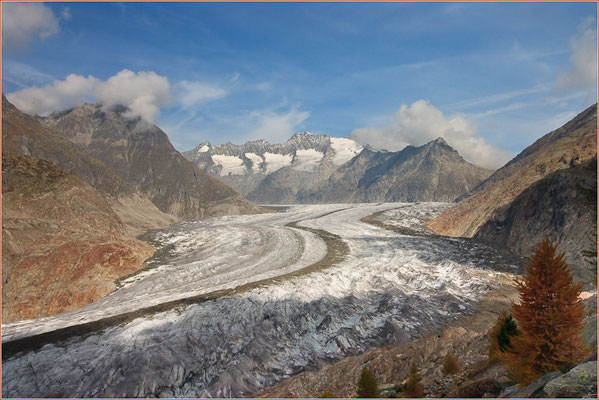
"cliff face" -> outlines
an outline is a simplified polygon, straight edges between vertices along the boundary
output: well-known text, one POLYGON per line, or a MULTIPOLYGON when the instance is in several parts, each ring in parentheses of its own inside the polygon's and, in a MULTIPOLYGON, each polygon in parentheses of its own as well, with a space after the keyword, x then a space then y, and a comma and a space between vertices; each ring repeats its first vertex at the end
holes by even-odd
POLYGON ((530 255, 545 236, 555 243, 559 243, 558 250, 565 253, 567 262, 572 269, 575 279, 590 284, 595 281, 596 276, 584 258, 583 251, 596 248, 596 237, 592 234, 597 232, 597 159, 595 158, 585 164, 553 172, 530 186, 519 195, 507 206, 496 210, 490 219, 478 229, 475 237, 508 247, 517 253, 526 256, 530 255))
POLYGON ((99 192, 76 177, 60 169, 50 162, 27 156, 17 156, 5 153, 2 157, 2 322, 42 317, 72 310, 94 301, 115 290, 114 280, 123 275, 136 271, 154 251, 148 244, 126 237, 124 224, 99 192))
POLYGON ((147 197, 125 181, 103 162, 93 157, 55 131, 43 125, 33 118, 19 111, 3 95, 2 104, 2 154, 26 155, 49 161, 63 170, 74 175, 100 192, 118 215, 127 224, 125 228, 135 234, 139 234, 148 229, 162 227, 179 220, 178 218, 160 211, 147 197))
POLYGON ((441 138, 417 148, 410 146, 399 152, 379 151, 362 146, 350 139, 303 133, 296 133, 285 144, 271 145, 264 140, 251 142, 238 146, 230 144, 212 146, 208 143, 202 143, 193 150, 183 154, 204 170, 243 193, 252 201, 275 204, 401 201, 451 201, 470 190, 488 177, 491 172, 468 163, 441 138))
POLYGON ((502 168, 498 170, 479 186, 472 191, 455 206, 430 222, 429 227, 441 235, 471 237, 492 217, 496 210, 508 206, 521 193, 532 184, 556 171, 584 163, 597 154, 597 104, 588 108, 562 127, 546 135, 525 150, 502 168))
POLYGON ((86 104, 65 112, 51 115, 43 120, 44 124, 54 129, 83 151, 107 165, 125 182, 143 195, 148 197, 155 206, 163 212, 171 214, 183 219, 201 218, 209 216, 260 212, 258 208, 230 188, 205 174, 173 148, 166 134, 155 125, 151 125, 138 118, 131 119, 124 116, 127 110, 124 106, 108 108, 97 105, 86 104))

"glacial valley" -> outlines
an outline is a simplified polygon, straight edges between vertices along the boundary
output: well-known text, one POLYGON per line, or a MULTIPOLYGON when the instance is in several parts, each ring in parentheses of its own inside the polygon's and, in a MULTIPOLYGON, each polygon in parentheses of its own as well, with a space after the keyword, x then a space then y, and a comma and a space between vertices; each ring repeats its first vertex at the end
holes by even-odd
POLYGON ((288 377, 365 351, 368 347, 402 343, 432 333, 463 314, 472 312, 483 294, 511 280, 522 264, 521 259, 470 239, 435 236, 424 224, 451 205, 447 203, 373 203, 363 204, 298 205, 280 207, 277 212, 254 215, 228 216, 175 224, 160 230, 150 231, 143 237, 159 249, 143 270, 121 280, 119 288, 102 299, 75 311, 41 319, 3 325, 3 349, 57 332, 64 332, 40 346, 17 346, 18 351, 4 352, 2 371, 2 392, 5 397, 247 397, 288 377), (77 328, 103 322, 96 331, 77 328))

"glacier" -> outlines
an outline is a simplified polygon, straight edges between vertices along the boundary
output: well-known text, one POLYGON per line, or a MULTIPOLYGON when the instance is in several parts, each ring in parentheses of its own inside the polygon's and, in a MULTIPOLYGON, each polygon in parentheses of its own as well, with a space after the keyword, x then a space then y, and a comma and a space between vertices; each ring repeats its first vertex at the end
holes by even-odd
POLYGON ((482 295, 519 272, 520 259, 472 240, 434 236, 424 228, 423 221, 440 213, 447 203, 381 204, 356 204, 298 205, 280 207, 281 212, 244 216, 230 216, 176 224, 162 230, 150 231, 144 237, 159 249, 146 268, 122 280, 119 289, 99 301, 75 311, 52 317, 3 325, 3 346, 50 332, 73 328, 74 334, 2 357, 2 395, 11 397, 245 397, 300 372, 315 369, 349 355, 359 354, 369 347, 401 343, 433 332, 465 313, 473 311, 482 295), (77 334, 76 325, 105 319, 125 313, 135 316, 123 322, 103 325, 99 330, 77 334), (213 293, 224 293, 155 312, 139 312, 152 305, 213 293), (332 246, 343 248, 342 257, 326 263, 332 246))

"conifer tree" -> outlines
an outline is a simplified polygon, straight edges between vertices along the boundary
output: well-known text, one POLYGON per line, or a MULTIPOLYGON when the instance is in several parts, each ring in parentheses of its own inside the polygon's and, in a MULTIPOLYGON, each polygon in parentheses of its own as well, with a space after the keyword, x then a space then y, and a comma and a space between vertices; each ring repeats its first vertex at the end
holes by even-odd
POLYGON ((489 334, 490 338, 489 351, 489 358, 491 361, 501 359, 504 352, 512 349, 510 338, 518 334, 517 325, 511 314, 510 315, 504 310, 498 318, 496 323, 489 334))
POLYGON ((378 386, 375 375, 371 370, 367 368, 363 368, 358 382, 357 397, 360 398, 375 398, 379 397, 379 393, 378 386))
POLYGON ((424 397, 423 386, 421 382, 421 377, 415 362, 412 362, 409 375, 407 381, 405 385, 406 392, 406 397, 411 398, 420 398, 424 397))
POLYGON ((319 397, 320 398, 334 398, 337 397, 333 395, 331 391, 327 390, 324 390, 319 397))
POLYGON ((451 353, 445 357, 442 369, 442 372, 444 376, 455 374, 460 371, 460 368, 459 363, 455 356, 451 353))
POLYGON ((562 254, 556 255, 556 247, 546 238, 537 247, 534 254, 529 261, 524 277, 516 282, 520 297, 520 304, 512 304, 512 312, 518 323, 519 335, 509 338, 512 348, 507 354, 508 369, 513 378, 521 384, 526 384, 549 372, 566 368, 582 359, 585 353, 580 335, 584 313, 584 305, 579 298, 583 284, 575 284, 562 254))

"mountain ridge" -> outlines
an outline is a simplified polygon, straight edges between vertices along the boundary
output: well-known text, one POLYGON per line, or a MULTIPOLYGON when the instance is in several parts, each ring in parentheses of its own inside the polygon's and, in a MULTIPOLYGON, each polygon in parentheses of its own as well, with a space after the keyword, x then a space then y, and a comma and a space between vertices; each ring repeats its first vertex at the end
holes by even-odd
POLYGON ((429 223, 430 228, 442 235, 472 237, 481 225, 489 219, 495 210, 508 204, 516 198, 522 191, 535 182, 554 171, 582 163, 592 158, 597 153, 597 104, 587 108, 561 127, 545 135, 526 148, 518 155, 504 166, 496 171, 487 179, 469 193, 457 204, 429 223))
POLYGON ((272 145, 265 140, 249 141, 242 145, 235 145, 229 142, 215 146, 208 142, 202 142, 193 149, 182 154, 212 176, 235 188, 252 201, 269 204, 357 202, 390 201, 450 201, 470 190, 492 172, 468 163, 442 138, 438 138, 420 147, 408 146, 399 152, 388 152, 361 145, 349 138, 340 138, 324 135, 314 135, 307 132, 297 132, 284 143, 272 145), (392 176, 390 169, 398 170, 398 164, 417 154, 424 158, 429 157, 427 165, 413 161, 411 167, 428 169, 430 175, 409 173, 407 166, 402 172, 405 182, 392 176), (426 186, 427 179, 436 187, 419 190, 417 194, 408 194, 412 187, 426 186), (435 157, 443 158, 448 163, 445 167, 431 168, 435 157), (439 182, 448 183, 438 190, 439 182), (408 175, 414 175, 414 180, 409 180, 408 175), (429 151, 428 156, 420 151, 429 151), (451 172, 442 174, 443 169, 451 172))
POLYGON ((189 219, 220 215, 261 212, 260 210, 233 190, 220 182, 206 175, 189 162, 176 151, 165 133, 159 128, 144 121, 140 118, 128 118, 122 115, 127 112, 127 108, 122 106, 110 107, 90 103, 59 113, 50 115, 42 119, 43 124, 57 130, 66 138, 85 152, 109 165, 121 179, 151 200, 159 210, 182 219, 189 219))

